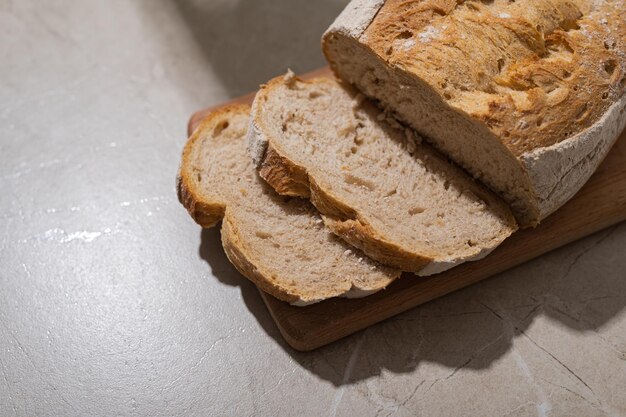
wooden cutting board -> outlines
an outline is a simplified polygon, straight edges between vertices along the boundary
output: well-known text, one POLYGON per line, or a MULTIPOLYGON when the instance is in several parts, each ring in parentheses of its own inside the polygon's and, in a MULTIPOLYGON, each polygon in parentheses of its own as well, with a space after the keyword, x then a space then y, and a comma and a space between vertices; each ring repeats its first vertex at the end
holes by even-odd
MULTIPOLYGON (((622 221, 626 220, 626 130, 598 170, 573 199, 534 229, 518 231, 487 257, 480 261, 467 263, 446 272, 429 277, 417 277, 411 274, 405 274, 385 290, 361 299, 333 299, 305 307, 294 307, 261 291, 264 301, 286 342, 296 350, 307 351, 323 346, 400 313, 509 269, 576 240, 622 221)), ((188 131, 192 132, 205 115, 218 107, 198 111, 189 121, 188 131)), ((316 76, 332 76, 328 67, 305 75, 301 78, 310 78, 316 76)), ((251 93, 227 103, 251 103, 255 93, 251 93)))

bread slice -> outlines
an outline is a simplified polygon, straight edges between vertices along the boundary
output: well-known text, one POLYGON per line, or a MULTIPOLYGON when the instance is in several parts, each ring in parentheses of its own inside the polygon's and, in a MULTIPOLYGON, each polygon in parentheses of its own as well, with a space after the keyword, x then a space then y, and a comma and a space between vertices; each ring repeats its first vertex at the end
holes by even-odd
POLYGON ((296 305, 305 305, 335 296, 358 297, 367 295, 384 288, 401 274, 398 270, 382 266, 352 248, 328 231, 313 206, 305 200, 278 195, 258 176, 246 151, 246 134, 250 108, 244 105, 232 105, 210 114, 196 130, 184 148, 177 184, 179 200, 187 209, 194 220, 204 227, 213 227, 222 219, 222 243, 228 258, 239 271, 263 290, 280 299, 296 305))
POLYGON ((323 215, 324 222, 332 231, 376 260, 403 270, 425 275, 440 272, 465 261, 480 259, 496 247, 516 229, 516 223, 506 204, 416 137, 413 133, 390 120, 354 90, 328 78, 318 78, 306 83, 291 74, 276 78, 261 88, 254 101, 249 135, 250 151, 262 177, 281 194, 308 197, 323 215))
POLYGON ((356 86, 362 93, 377 100, 403 122, 414 128, 440 150, 498 193, 510 204, 521 226, 533 226, 560 207, 578 191, 600 164, 626 125, 626 8, 624 0, 536 0, 456 1, 352 0, 323 36, 323 49, 332 69, 338 77, 356 86))

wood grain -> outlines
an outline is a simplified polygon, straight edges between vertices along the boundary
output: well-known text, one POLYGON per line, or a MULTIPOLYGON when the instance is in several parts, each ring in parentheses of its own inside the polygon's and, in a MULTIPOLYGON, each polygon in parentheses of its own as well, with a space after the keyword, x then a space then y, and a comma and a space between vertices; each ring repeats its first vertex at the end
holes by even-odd
MULTIPOLYGON (((285 341, 296 350, 306 351, 315 349, 417 306, 495 275, 583 237, 620 222, 626 220, 626 130, 598 170, 573 199, 534 229, 517 232, 485 259, 475 262, 467 263, 441 274, 424 278, 406 274, 383 291, 362 299, 333 299, 305 307, 295 307, 260 292, 285 341)), ((198 124, 214 107, 195 113, 189 121, 188 132, 192 132, 198 124)), ((311 78, 315 76, 331 76, 327 67, 308 74, 302 78, 311 78)), ((254 92, 228 103, 251 103, 254 92)))

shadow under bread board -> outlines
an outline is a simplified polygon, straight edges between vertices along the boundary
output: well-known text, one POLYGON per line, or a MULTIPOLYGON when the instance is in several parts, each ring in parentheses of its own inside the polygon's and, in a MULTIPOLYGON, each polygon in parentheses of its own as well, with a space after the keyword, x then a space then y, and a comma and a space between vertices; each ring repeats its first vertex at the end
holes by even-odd
MULTIPOLYGON (((624 131, 598 170, 572 200, 540 224, 537 228, 518 231, 487 257, 479 261, 466 263, 446 272, 428 277, 419 277, 406 273, 386 289, 367 297, 358 299, 332 299, 304 307, 294 307, 260 291, 264 301, 286 342, 296 350, 307 351, 323 346, 400 313, 509 269, 562 246, 622 221, 626 220, 626 131, 624 131)), ((190 119, 188 129, 191 133, 204 117, 218 106, 197 112, 190 119)), ((327 67, 301 76, 306 79, 318 76, 333 76, 327 67)), ((253 93, 224 104, 239 103, 251 103, 254 97, 253 93)))

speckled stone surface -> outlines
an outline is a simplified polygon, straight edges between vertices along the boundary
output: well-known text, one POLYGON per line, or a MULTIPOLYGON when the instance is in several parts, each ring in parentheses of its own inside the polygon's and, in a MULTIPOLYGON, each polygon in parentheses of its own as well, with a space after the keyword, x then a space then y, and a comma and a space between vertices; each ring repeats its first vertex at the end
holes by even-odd
POLYGON ((346 3, 338 0, 226 0, 220 1, 112 0, 36 2, 28 0, 0 1, 0 416, 193 416, 221 415, 384 416, 527 416, 626 416, 626 223, 608 229, 485 282, 416 309, 312 353, 298 353, 284 345, 255 288, 226 263, 216 230, 201 232, 175 199, 174 180, 188 117, 194 110, 240 95, 289 67, 300 73, 323 65, 318 37, 346 3))

